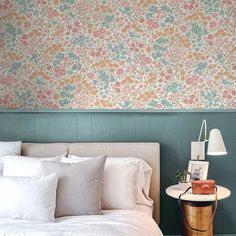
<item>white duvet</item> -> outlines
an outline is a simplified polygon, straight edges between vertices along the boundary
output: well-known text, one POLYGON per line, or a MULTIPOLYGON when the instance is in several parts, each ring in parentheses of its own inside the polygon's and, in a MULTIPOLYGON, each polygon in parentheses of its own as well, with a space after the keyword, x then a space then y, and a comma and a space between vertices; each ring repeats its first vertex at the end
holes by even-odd
POLYGON ((163 235, 161 231, 155 222, 148 214, 132 210, 115 210, 111 211, 103 211, 103 215, 81 216, 75 216, 63 217, 57 218, 55 223, 43 223, 9 219, 0 219, 0 236, 161 236, 163 235))

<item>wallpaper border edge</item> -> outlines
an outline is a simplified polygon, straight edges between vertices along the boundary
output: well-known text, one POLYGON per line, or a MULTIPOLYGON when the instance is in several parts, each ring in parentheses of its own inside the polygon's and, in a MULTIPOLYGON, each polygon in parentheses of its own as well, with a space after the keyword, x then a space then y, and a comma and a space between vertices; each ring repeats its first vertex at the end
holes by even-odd
POLYGON ((0 113, 68 113, 74 113, 72 112, 79 113, 77 112, 84 113, 89 113, 93 112, 100 113, 210 113, 225 112, 229 113, 232 112, 236 112, 236 109, 154 109, 156 110, 150 109, 57 109, 53 110, 45 109, 40 110, 28 109, 1 109, 0 107, 0 113))

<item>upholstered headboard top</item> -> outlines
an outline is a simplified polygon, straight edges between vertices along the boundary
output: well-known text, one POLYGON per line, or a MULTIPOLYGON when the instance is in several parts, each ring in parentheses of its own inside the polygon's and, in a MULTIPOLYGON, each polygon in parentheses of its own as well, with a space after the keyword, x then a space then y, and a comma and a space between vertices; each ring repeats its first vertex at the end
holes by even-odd
POLYGON ((69 151, 69 143, 22 143, 22 147, 21 152, 23 156, 38 157, 49 157, 63 155, 63 156, 67 156, 69 151))
POLYGON ((160 147, 159 143, 50 143, 46 144, 26 143, 22 143, 22 155, 26 156, 39 157, 47 157, 61 155, 61 154, 66 155, 70 154, 79 156, 84 157, 94 157, 102 154, 106 154, 113 157, 136 157, 140 158, 144 160, 152 167, 153 171, 151 182, 150 195, 154 202, 154 213, 153 217, 158 224, 160 219, 160 147))

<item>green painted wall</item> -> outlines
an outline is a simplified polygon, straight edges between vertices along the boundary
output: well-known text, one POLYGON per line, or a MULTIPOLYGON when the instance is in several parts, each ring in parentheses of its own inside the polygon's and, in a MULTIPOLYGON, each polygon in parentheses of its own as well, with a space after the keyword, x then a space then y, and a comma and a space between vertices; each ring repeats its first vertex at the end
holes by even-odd
POLYGON ((232 193, 230 198, 220 202, 215 222, 215 233, 220 234, 236 234, 236 168, 236 112, 150 112, 146 113, 142 112, 38 112, 5 112, 0 114, 0 140, 21 140, 26 142, 119 142, 136 141, 159 142, 161 145, 161 228, 165 234, 180 234, 180 212, 176 200, 169 198, 165 193, 165 188, 176 183, 175 176, 176 170, 182 168, 186 167, 190 158, 190 142, 197 139, 202 119, 206 119, 208 123, 208 130, 217 126, 222 132, 228 153, 225 157, 206 157, 210 161, 209 172, 209 178, 214 178, 218 184, 228 187, 232 193))

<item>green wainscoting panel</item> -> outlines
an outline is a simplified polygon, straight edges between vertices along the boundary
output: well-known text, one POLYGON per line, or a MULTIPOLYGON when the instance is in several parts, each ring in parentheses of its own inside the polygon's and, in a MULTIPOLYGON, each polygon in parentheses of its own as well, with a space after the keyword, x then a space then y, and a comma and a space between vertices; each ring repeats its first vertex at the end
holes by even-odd
POLYGON ((186 168, 191 154, 190 145, 191 141, 198 139, 202 119, 206 119, 208 124, 208 131, 216 127, 220 129, 224 138, 225 144, 228 152, 227 156, 221 157, 205 156, 210 163, 208 177, 215 179, 218 184, 228 187, 231 191, 231 197, 220 202, 214 225, 216 235, 236 235, 236 118, 236 112, 205 112, 121 112, 107 111, 103 112, 81 111, 65 112, 27 112, 15 111, 11 112, 5 111, 0 114, 0 140, 21 140, 24 142, 134 142, 159 142, 161 146, 161 222, 160 226, 165 235, 180 235, 181 215, 176 201, 165 194, 165 190, 168 186, 176 183, 175 176, 177 169, 186 168))
POLYGON ((107 114, 95 113, 93 114, 92 115, 92 134, 91 132, 92 138, 92 142, 106 142, 107 140, 107 114))
MULTIPOLYGON (((0 140, 4 140, 4 119, 5 119, 4 115, 0 113, 0 140)), ((32 140, 34 140, 33 138, 32 140)))
POLYGON ((137 114, 135 120, 135 141, 139 142, 146 141, 151 141, 150 131, 151 127, 150 119, 150 115, 146 114, 137 114))
POLYGON ((77 116, 76 114, 66 113, 67 114, 63 114, 62 119, 62 136, 63 142, 76 142, 77 140, 77 116))
POLYGON ((114 142, 118 140, 120 140, 121 134, 121 128, 120 130, 121 124, 121 118, 119 114, 112 113, 108 113, 110 114, 107 114, 107 140, 111 141, 109 142, 114 142))
MULTIPOLYGON (((35 117, 35 128, 34 132, 35 142, 48 142, 48 114, 36 114, 35 117)), ((24 141, 23 139, 22 141, 24 141)))
POLYGON ((62 114, 60 114, 50 113, 52 114, 48 114, 48 142, 62 142, 63 138, 62 139, 63 131, 63 123, 62 114))
POLYGON ((17 114, 9 114, 4 120, 4 139, 9 140, 11 141, 15 139, 19 140, 20 136, 19 133, 20 127, 19 123, 20 123, 19 115, 17 114))
POLYGON ((33 139, 34 141, 34 134, 35 122, 34 115, 32 114, 20 114, 20 122, 19 126, 20 130, 19 129, 20 134, 20 138, 26 142, 32 142, 33 139))
POLYGON ((92 114, 90 113, 78 113, 77 116, 76 127, 77 135, 76 133, 76 138, 77 142, 91 142, 92 138, 92 114))
POLYGON ((121 118, 121 123, 120 127, 121 131, 120 141, 124 141, 124 142, 132 140, 135 141, 135 137, 136 132, 135 127, 136 129, 135 118, 137 115, 136 113, 136 115, 132 113, 122 113, 124 114, 120 114, 121 118))

